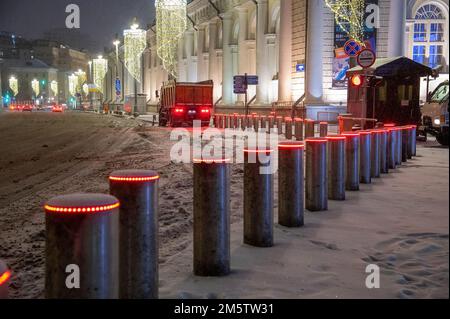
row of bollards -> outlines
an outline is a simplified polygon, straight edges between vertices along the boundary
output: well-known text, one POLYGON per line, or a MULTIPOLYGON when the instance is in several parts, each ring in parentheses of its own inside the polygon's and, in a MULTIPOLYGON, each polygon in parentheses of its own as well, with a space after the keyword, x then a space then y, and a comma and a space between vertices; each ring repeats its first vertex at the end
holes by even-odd
MULTIPOLYGON (((155 171, 141 170, 114 171, 109 178, 111 195, 95 194, 78 194, 55 197, 46 203, 46 298, 144 299, 158 298, 158 186, 159 176, 155 171)), ((304 225, 304 209, 311 211, 328 210, 328 200, 346 200, 346 191, 357 191, 361 182, 367 184, 397 164, 398 156, 406 153, 406 161, 415 151, 414 127, 400 127, 388 126, 380 129, 344 133, 340 135, 306 139, 305 144, 298 142, 283 142, 278 145, 279 170, 278 187, 278 224, 288 227, 300 227, 304 225)), ((194 204, 194 274, 198 276, 222 276, 230 274, 230 160, 195 160, 193 170, 194 204)), ((274 174, 270 169, 273 162, 274 149, 244 149, 244 243, 258 247, 271 247, 274 243, 274 174)), ((0 262, 0 298, 6 296, 5 289, 10 273, 0 262)))
MULTIPOLYGON (((254 114, 248 115, 241 115, 234 113, 236 114, 216 114, 214 117, 214 127, 221 129, 238 129, 245 130, 252 129, 256 132, 263 130, 268 133, 276 131, 279 135, 285 134, 286 139, 290 140, 294 139, 298 141, 302 141, 305 139, 315 137, 315 130, 316 122, 309 119, 305 119, 270 115, 266 116, 254 114)), ((319 133, 320 137, 326 137, 328 134, 328 122, 319 122, 319 133)))

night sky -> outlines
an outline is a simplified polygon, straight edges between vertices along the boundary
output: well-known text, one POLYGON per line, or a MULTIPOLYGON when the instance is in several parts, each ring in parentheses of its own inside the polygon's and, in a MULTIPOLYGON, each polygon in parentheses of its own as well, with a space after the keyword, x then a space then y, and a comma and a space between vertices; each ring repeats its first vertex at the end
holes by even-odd
MULTIPOLYGON (((105 46, 112 46, 112 42, 116 33, 121 34, 123 29, 128 28, 134 16, 139 19, 140 25, 143 29, 154 20, 154 0, 0 0, 0 31, 9 31, 25 38, 35 39, 41 37, 45 31, 55 28, 65 28, 65 21, 68 14, 65 11, 66 6, 71 3, 76 4, 80 7, 81 14, 81 28, 78 30, 83 34, 89 35, 91 39, 84 42, 84 47, 93 53, 102 51, 105 46)), ((72 32, 70 29, 66 29, 68 33, 72 32)))

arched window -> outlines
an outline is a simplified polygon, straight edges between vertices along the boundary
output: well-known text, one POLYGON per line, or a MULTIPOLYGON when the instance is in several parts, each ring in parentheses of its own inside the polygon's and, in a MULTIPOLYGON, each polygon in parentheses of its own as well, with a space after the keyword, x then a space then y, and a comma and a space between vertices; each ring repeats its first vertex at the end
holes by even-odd
POLYGON ((412 55, 414 61, 433 67, 444 64, 445 62, 443 58, 445 41, 444 35, 446 24, 446 16, 439 6, 431 3, 420 6, 415 15, 413 38, 413 50, 412 55))

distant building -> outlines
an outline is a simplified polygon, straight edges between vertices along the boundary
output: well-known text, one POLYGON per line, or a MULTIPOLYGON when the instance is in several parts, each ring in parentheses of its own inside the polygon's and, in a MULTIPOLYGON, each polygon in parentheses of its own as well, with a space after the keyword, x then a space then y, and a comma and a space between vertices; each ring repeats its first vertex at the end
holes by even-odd
POLYGON ((19 88, 19 92, 15 99, 18 100, 31 100, 37 98, 44 103, 58 101, 65 104, 71 96, 68 91, 68 76, 76 71, 81 70, 88 73, 88 65, 89 57, 86 52, 75 50, 60 42, 45 40, 35 40, 31 41, 18 37, 11 33, 5 32, 0 32, 0 58, 2 62, 0 65, 1 82, 0 91, 2 98, 8 96, 13 99, 9 83, 9 78, 14 77, 18 80, 19 88), (31 87, 31 80, 36 79, 40 84, 40 94, 36 96, 31 87), (53 92, 50 85, 55 80, 58 84, 58 93, 53 92))

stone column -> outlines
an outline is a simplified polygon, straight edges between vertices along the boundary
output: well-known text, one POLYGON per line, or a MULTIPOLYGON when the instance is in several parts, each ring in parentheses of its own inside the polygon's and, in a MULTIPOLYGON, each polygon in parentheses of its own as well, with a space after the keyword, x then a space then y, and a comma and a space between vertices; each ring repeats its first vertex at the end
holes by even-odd
POLYGON ((231 39, 232 19, 232 13, 226 13, 223 17, 223 59, 222 63, 223 67, 222 72, 222 104, 227 105, 234 104, 233 89, 233 74, 232 65, 233 61, 232 58, 232 54, 230 44, 231 39))
POLYGON ((388 34, 389 34, 388 40, 388 44, 387 57, 392 57, 401 56, 405 55, 404 46, 404 37, 406 29, 406 11, 405 0, 398 0, 394 1, 390 1, 389 20, 388 34))
POLYGON ((215 19, 209 22, 209 62, 208 60, 209 65, 208 69, 209 75, 209 79, 213 80, 214 84, 214 102, 216 102, 216 99, 220 97, 219 89, 220 85, 220 80, 217 74, 217 65, 216 67, 217 61, 216 55, 217 43, 217 20, 215 19))
POLYGON ((269 104, 270 76, 268 75, 267 68, 268 64, 267 57, 267 53, 266 36, 268 25, 268 0, 257 0, 257 14, 256 47, 256 62, 257 74, 259 77, 259 84, 257 87, 257 104, 265 105, 269 104))
POLYGON ((238 40, 239 60, 239 72, 241 75, 247 73, 249 69, 248 65, 247 56, 247 48, 246 41, 248 37, 248 10, 245 8, 238 8, 239 18, 239 36, 238 40))
POLYGON ((287 102, 292 101, 292 88, 291 90, 292 82, 292 0, 284 0, 280 2, 280 24, 279 47, 279 70, 278 93, 278 102, 287 102))
POLYGON ((195 63, 193 58, 194 56, 194 31, 192 30, 187 30, 185 33, 185 46, 187 61, 187 81, 190 82, 196 82, 196 75, 197 71, 195 63))
POLYGON ((324 43, 323 39, 324 35, 324 4, 323 0, 308 0, 307 27, 307 37, 306 74, 305 82, 306 104, 320 104, 324 102, 322 100, 323 96, 323 49, 324 43))
POLYGON ((198 28, 197 41, 197 80, 199 81, 203 81, 207 79, 208 74, 206 74, 205 68, 204 57, 203 57, 205 42, 205 27, 203 26, 199 26, 198 28))

